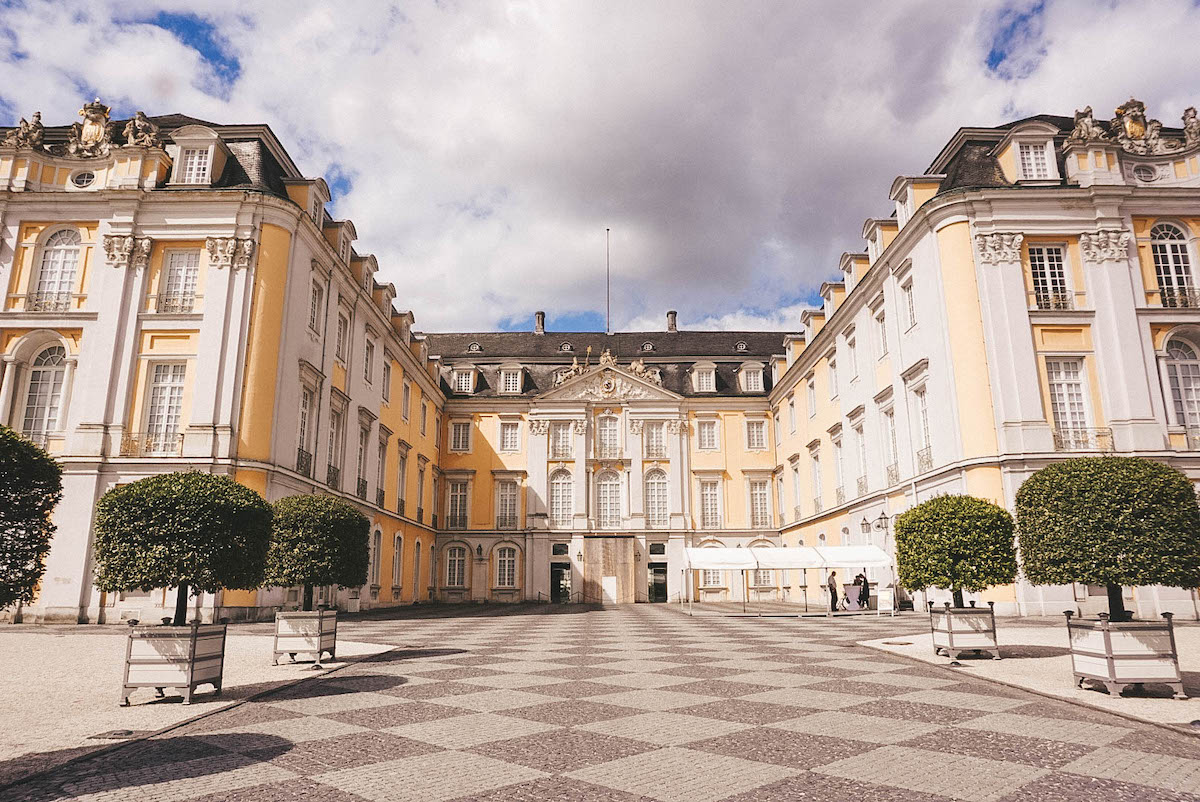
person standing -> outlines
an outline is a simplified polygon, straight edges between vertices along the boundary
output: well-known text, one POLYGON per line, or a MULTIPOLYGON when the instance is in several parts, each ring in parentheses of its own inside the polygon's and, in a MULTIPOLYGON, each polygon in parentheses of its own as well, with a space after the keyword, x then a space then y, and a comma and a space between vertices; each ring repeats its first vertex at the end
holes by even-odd
POLYGON ((859 588, 858 597, 859 608, 865 610, 869 609, 870 597, 870 584, 865 572, 859 575, 861 580, 861 584, 859 588))
POLYGON ((836 571, 831 571, 828 580, 827 584, 830 596, 831 612, 836 612, 838 608, 838 596, 836 575, 836 571))

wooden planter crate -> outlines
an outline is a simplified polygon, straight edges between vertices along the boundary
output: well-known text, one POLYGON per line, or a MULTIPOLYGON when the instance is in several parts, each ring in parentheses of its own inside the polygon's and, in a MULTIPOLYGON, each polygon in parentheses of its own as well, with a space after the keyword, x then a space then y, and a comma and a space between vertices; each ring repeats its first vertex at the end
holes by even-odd
POLYGON ((153 687, 161 698, 164 688, 178 688, 184 692, 184 704, 190 704, 197 686, 208 683, 213 686, 217 695, 221 693, 227 624, 203 624, 195 622, 188 626, 132 626, 128 636, 123 685, 120 694, 120 705, 129 705, 129 697, 136 688, 153 687))
POLYGON ((1068 626, 1074 681, 1081 688, 1085 680, 1095 680, 1104 684, 1110 695, 1117 696, 1128 686, 1150 683, 1166 685, 1173 689, 1175 699, 1187 699, 1184 692, 1173 629, 1172 612, 1162 613, 1164 621, 1140 621, 1112 622, 1106 613, 1095 619, 1073 619, 1074 611, 1065 611, 1068 626))
POLYGON ((311 654, 319 668, 322 653, 328 653, 330 659, 335 659, 337 624, 337 610, 277 612, 273 652, 273 665, 278 665, 279 656, 286 653, 294 663, 297 654, 311 654))
POLYGON ((989 602, 987 609, 973 607, 952 608, 948 601, 941 610, 929 602, 931 631, 935 654, 944 653, 952 659, 957 659, 962 652, 991 653, 995 660, 1001 659, 997 640, 994 611, 994 602, 989 602))

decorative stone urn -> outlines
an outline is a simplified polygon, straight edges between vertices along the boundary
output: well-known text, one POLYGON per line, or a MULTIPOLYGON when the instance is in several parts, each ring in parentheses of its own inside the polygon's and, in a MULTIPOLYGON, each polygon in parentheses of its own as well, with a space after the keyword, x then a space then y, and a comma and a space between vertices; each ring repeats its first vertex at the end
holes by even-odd
POLYGON ((337 624, 337 609, 321 609, 313 611, 276 612, 273 652, 273 665, 278 665, 280 655, 287 654, 294 663, 297 654, 312 654, 317 667, 321 667, 321 657, 323 653, 328 653, 330 659, 335 659, 337 624))
POLYGON ((1185 699, 1172 623, 1173 613, 1162 613, 1163 621, 1111 621, 1108 614, 1102 612, 1097 619, 1073 619, 1074 611, 1064 611, 1067 621, 1075 685, 1082 688, 1086 679, 1103 683, 1110 695, 1117 696, 1129 686, 1149 683, 1166 685, 1174 690, 1174 699, 1185 699))
POLYGON ((217 696, 221 693, 227 624, 204 624, 196 621, 187 626, 131 626, 128 639, 123 684, 120 695, 120 704, 127 707, 132 691, 138 688, 154 687, 158 697, 164 696, 164 688, 177 688, 183 691, 185 704, 191 703, 193 693, 200 684, 212 684, 217 696))
POLYGON ((936 655, 944 653, 952 659, 957 659, 962 652, 991 653, 994 659, 999 660, 1000 656, 996 633, 994 610, 994 602, 988 602, 988 609, 976 608, 974 602, 967 608, 953 608, 948 601, 940 610, 929 601, 931 632, 936 655))

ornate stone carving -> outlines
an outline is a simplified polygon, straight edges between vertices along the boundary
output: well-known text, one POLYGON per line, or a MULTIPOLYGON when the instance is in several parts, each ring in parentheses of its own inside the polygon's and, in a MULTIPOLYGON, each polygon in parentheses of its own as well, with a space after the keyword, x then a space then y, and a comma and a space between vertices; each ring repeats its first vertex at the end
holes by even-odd
POLYGON ((636 359, 629 365, 629 371, 635 376, 658 386, 662 385, 661 371, 656 368, 648 368, 641 359, 636 359))
POLYGON ((1185 146, 1190 147, 1200 144, 1200 120, 1197 116, 1197 111, 1196 107, 1189 107, 1185 111, 1182 117, 1184 136, 1185 134, 1185 146))
POLYGON ((1182 148, 1184 143, 1179 140, 1161 138, 1162 123, 1154 119, 1148 119, 1145 112, 1145 105, 1140 101, 1132 98, 1114 111, 1115 116, 1110 125, 1110 134, 1126 152, 1142 155, 1151 155, 1172 152, 1182 148))
POLYGON ((574 433, 580 435, 586 434, 587 424, 586 420, 574 420, 573 425, 574 433))
POLYGON ((1094 141, 1100 141, 1109 139, 1108 135, 1094 119, 1092 107, 1087 105, 1082 111, 1076 110, 1074 117, 1075 127, 1067 139, 1067 143, 1084 143, 1094 141))
POLYGON ((990 234, 977 234, 975 238, 978 253, 981 261, 986 264, 1002 264, 1019 262, 1023 233, 992 233, 990 234))
POLYGON ((67 154, 80 157, 90 157, 106 155, 110 152, 115 124, 110 121, 110 109, 97 98, 92 102, 84 105, 78 114, 84 118, 83 123, 73 122, 66 147, 67 154))
POLYGON ((569 400, 610 401, 643 399, 651 397, 650 392, 642 385, 631 382, 612 370, 599 371, 590 381, 582 381, 564 391, 562 398, 569 400))
POLYGON ((573 357, 572 363, 571 367, 557 371, 554 377, 554 385, 557 386, 575 376, 582 375, 585 370, 585 368, 579 364, 578 357, 573 357))
POLYGON ((629 427, 630 433, 637 435, 642 435, 644 423, 641 419, 635 419, 630 421, 629 427))
POLYGON ((123 132, 127 146, 136 146, 162 148, 162 143, 158 126, 147 118, 143 111, 137 111, 134 117, 127 122, 123 132))
POLYGON ((609 349, 604 349, 599 358, 599 367, 616 367, 616 360, 609 349))
POLYGON ((3 146, 10 147, 42 149, 44 130, 41 120, 41 114, 39 110, 33 114, 31 121, 21 118, 17 127, 9 131, 3 141, 3 146))
POLYGON ((1128 245, 1131 239, 1131 235, 1128 231, 1114 230, 1103 230, 1093 233, 1087 232, 1080 234, 1080 244, 1083 257, 1088 262, 1120 261, 1128 258, 1128 245))
POLYGON ((686 422, 682 420, 670 420, 667 424, 667 429, 670 434, 675 434, 686 433, 688 430, 688 426, 686 422))
POLYGON ((206 241, 206 247, 209 257, 210 264, 218 268, 231 267, 236 270, 248 268, 253 257, 255 242, 251 239, 239 239, 231 237, 208 237, 206 241))
POLYGON ((143 268, 148 265, 152 244, 152 239, 148 237, 139 237, 124 235, 104 235, 102 243, 105 254, 106 265, 116 268, 143 268))
POLYGON ((549 429, 549 421, 542 419, 533 419, 529 421, 530 430, 531 434, 539 436, 546 435, 549 429))

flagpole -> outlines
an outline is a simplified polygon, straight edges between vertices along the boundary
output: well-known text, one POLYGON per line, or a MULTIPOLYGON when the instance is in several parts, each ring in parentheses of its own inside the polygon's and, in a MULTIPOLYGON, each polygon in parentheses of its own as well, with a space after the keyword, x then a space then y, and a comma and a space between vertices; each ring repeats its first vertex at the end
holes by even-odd
POLYGON ((606 228, 606 334, 611 334, 611 258, 610 235, 610 228, 606 228))

